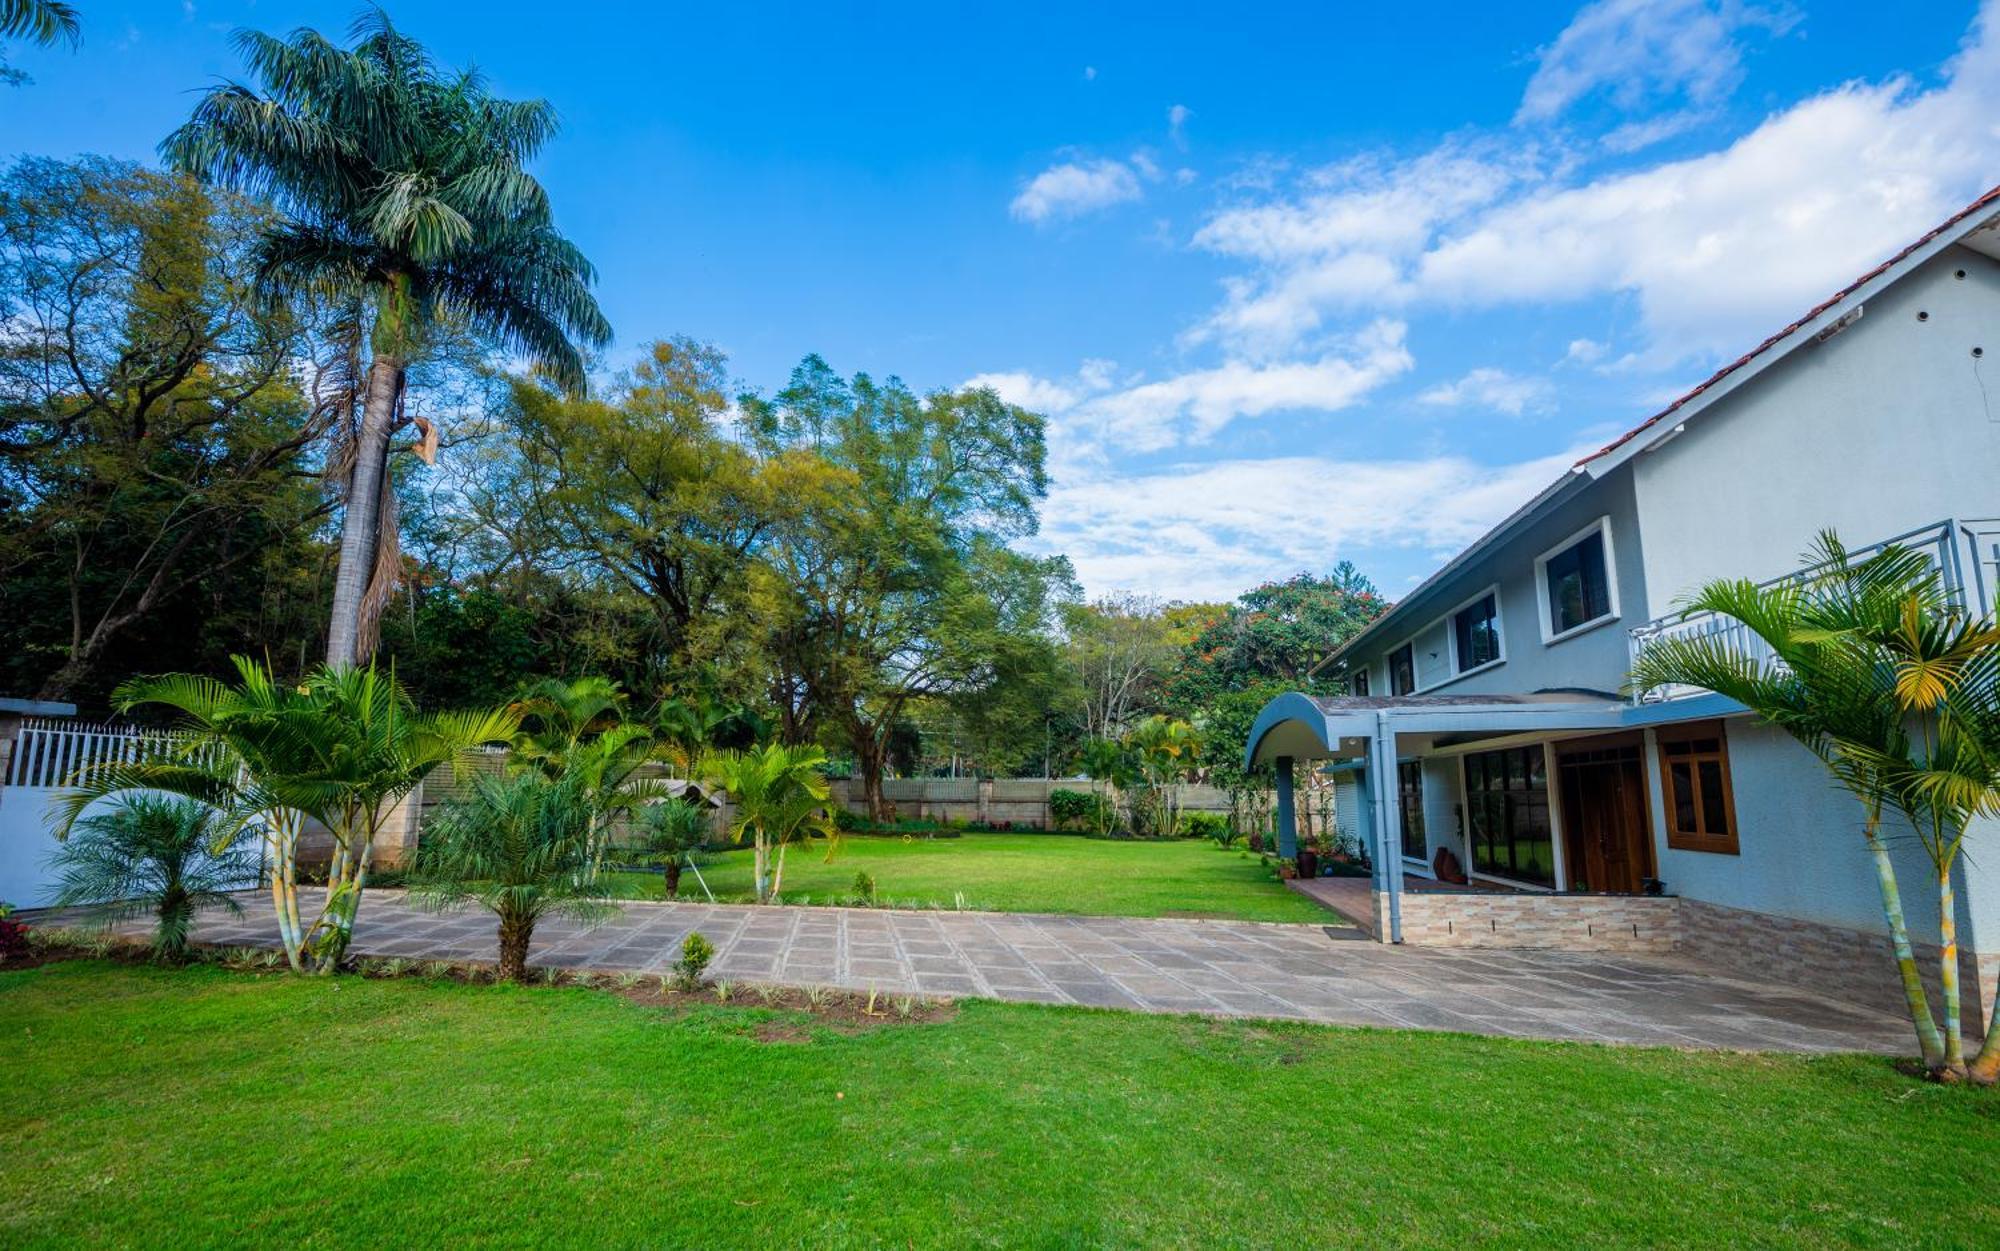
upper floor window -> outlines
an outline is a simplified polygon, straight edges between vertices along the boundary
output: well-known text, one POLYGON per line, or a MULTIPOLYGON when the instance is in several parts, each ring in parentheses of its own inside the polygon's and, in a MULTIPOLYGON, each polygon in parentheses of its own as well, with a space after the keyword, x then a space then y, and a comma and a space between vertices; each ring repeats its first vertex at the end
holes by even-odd
POLYGON ((1366 668, 1354 670, 1350 679, 1350 693, 1357 697, 1366 697, 1369 693, 1369 674, 1366 668))
POLYGON ((1615 586, 1611 577, 1611 545, 1608 518, 1597 521, 1538 559, 1537 566, 1541 597, 1542 624, 1546 641, 1553 641, 1618 616, 1615 586))
POLYGON ((1393 697, 1411 694, 1416 689, 1414 650, 1412 644, 1405 644, 1389 654, 1388 661, 1390 692, 1393 697))
POLYGON ((1500 625, 1496 594, 1490 592, 1453 614, 1452 619, 1456 672, 1461 673, 1502 660, 1500 625))

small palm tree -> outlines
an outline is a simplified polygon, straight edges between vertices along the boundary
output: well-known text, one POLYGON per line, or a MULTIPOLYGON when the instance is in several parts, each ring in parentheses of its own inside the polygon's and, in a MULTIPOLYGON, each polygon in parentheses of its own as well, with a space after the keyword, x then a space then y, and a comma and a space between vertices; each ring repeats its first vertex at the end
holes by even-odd
POLYGON ((669 899, 677 897, 681 876, 688 857, 706 844, 714 833, 710 810, 705 806, 677 797, 641 807, 637 813, 640 842, 647 863, 662 867, 664 895, 669 899))
MULTIPOLYGON (((1740 622, 1762 646, 1761 653, 1744 646, 1733 632, 1659 638, 1644 646, 1628 680, 1635 691, 1683 684, 1731 698, 1808 747, 1863 808, 1862 835, 1871 857, 1895 959, 1924 1062, 1936 1074, 1958 1066, 1955 957, 1944 972, 1950 1040, 1934 1019, 1909 934, 1897 878, 1881 828, 1886 808, 1920 812, 1911 776, 1923 769, 1922 756, 1914 755, 1908 727, 1922 718, 1911 694, 1936 693, 1938 677, 1952 666, 1919 660, 1900 663, 1892 653, 1891 636, 1913 621, 1921 639, 1932 626, 1953 618, 1926 555, 1894 545, 1864 560, 1852 560, 1837 536, 1828 531, 1806 554, 1807 577, 1761 586, 1742 580, 1714 581, 1683 604, 1685 613, 1710 612, 1740 622)), ((1957 842, 1943 836, 1925 840, 1927 850, 1956 856, 1957 842)), ((1949 864, 1942 871, 1943 893, 1949 901, 1949 864)), ((1959 631, 1938 626, 1946 638, 1959 631)))
POLYGON ((536 769, 548 776, 575 778, 593 805, 590 827, 592 873, 600 871, 610 831, 618 818, 634 813, 645 803, 665 796, 664 784, 657 779, 638 777, 641 768, 656 758, 656 740, 647 725, 624 719, 624 696, 615 682, 601 677, 588 677, 565 683, 551 678, 538 684, 512 709, 524 718, 524 728, 514 739, 513 754, 516 765, 536 769))
POLYGON ((463 769, 475 748, 509 740, 518 724, 505 710, 420 713, 392 674, 368 668, 321 667, 296 684, 279 682, 265 664, 235 656, 236 684, 193 675, 133 679, 115 693, 120 710, 151 704, 180 713, 180 737, 171 746, 132 760, 112 760, 82 770, 60 800, 65 831, 98 799, 141 791, 180 795, 217 809, 227 830, 261 826, 271 853, 271 886, 283 945, 292 967, 327 973, 337 968, 348 947, 376 840, 395 805, 436 768, 463 769), (327 895, 318 917, 306 925, 298 893, 298 840, 308 818, 324 826, 334 839, 327 895))
POLYGON ((1201 742, 1199 732, 1188 722, 1155 715, 1144 720, 1127 733, 1123 741, 1146 784, 1153 835, 1170 838, 1178 836, 1179 812, 1178 785, 1193 774, 1198 764, 1201 742))
POLYGON ((161 959, 185 959, 195 913, 216 906, 238 914, 242 910, 230 892, 257 885, 260 865, 256 856, 243 847, 243 831, 230 828, 217 810, 191 800, 155 795, 130 795, 109 809, 84 816, 68 833, 50 860, 60 886, 54 903, 60 907, 90 906, 112 920, 149 914, 155 918, 153 948, 161 959))
POLYGON ((228 81, 204 91, 189 120, 160 145, 172 167, 272 201, 281 218, 262 243, 261 274, 277 294, 309 293, 349 311, 357 362, 365 336, 371 357, 365 377, 355 380, 362 415, 335 448, 333 477, 343 489, 345 504, 326 658, 334 666, 366 660, 394 572, 393 492, 387 491, 390 438, 402 415, 408 370, 426 355, 437 327, 453 325, 496 340, 567 388, 581 387, 586 371, 581 348, 608 343, 611 331, 590 291, 595 272, 577 248, 556 230, 545 190, 524 168, 557 129, 554 111, 546 101, 513 102, 492 95, 477 72, 444 72, 377 7, 357 18, 348 49, 304 28, 285 38, 239 30, 234 42, 262 89, 228 81))
POLYGON ((590 870, 592 848, 589 833, 592 804, 578 782, 526 772, 510 776, 476 778, 472 797, 448 802, 426 831, 412 864, 410 898, 419 905, 442 911, 471 901, 498 917, 499 971, 504 979, 523 981, 535 926, 545 915, 562 914, 593 920, 617 911, 603 901, 608 889, 590 870))
POLYGON ((736 806, 736 817, 731 829, 738 842, 748 836, 753 844, 753 872, 757 901, 763 903, 781 889, 785 847, 817 833, 829 839, 830 848, 838 843, 838 829, 828 811, 830 791, 824 772, 826 754, 818 747, 792 747, 776 743, 742 752, 714 753, 702 760, 700 776, 726 791, 736 806), (778 853, 775 875, 768 877, 773 846, 778 853))

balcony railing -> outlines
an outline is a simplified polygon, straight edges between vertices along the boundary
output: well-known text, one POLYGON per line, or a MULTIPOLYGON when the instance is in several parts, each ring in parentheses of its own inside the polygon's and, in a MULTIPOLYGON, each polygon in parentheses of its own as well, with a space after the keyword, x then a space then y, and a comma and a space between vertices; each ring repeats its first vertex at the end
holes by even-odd
MULTIPOLYGON (((1851 564, 1895 545, 1922 552, 1930 559, 1950 600, 1975 617, 1993 612, 1996 586, 2000 586, 2000 518, 1964 520, 1948 518, 1847 553, 1851 564)), ((1635 664, 1648 645, 1665 638, 1716 638, 1734 652, 1767 662, 1773 656, 1768 646, 1736 619, 1710 612, 1669 614, 1630 631, 1630 657, 1635 664)), ((1634 702, 1647 703, 1688 697, 1704 693, 1693 687, 1667 686, 1634 693, 1634 702)), ((1803 568, 1763 584, 1771 585, 1804 580, 1824 571, 1824 565, 1803 568)))

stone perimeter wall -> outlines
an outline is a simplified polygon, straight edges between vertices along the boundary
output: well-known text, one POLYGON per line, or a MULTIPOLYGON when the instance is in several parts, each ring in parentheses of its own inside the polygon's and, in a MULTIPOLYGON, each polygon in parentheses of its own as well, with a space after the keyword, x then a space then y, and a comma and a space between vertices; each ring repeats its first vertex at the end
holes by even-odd
MULTIPOLYGON (((1449 947, 1509 947, 1677 955, 1720 971, 1764 981, 1780 981, 1901 1016, 1908 1010, 1886 936, 1675 897, 1569 895, 1464 891, 1406 891, 1402 897, 1402 936, 1406 945, 1449 947)), ((2000 996, 2000 953, 1962 952, 1960 962, 1964 1020, 1984 1024, 2000 996)), ((1920 945, 1917 953, 1934 1009, 1938 1006, 1939 948, 1920 945)), ((1372 891, 1376 933, 1387 931, 1387 895, 1372 891)))

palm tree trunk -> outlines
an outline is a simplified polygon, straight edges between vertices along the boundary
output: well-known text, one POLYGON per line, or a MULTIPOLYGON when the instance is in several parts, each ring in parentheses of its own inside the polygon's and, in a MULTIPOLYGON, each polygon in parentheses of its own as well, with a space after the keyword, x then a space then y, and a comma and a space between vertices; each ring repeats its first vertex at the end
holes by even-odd
POLYGON ((683 870, 683 856, 677 856, 664 866, 664 877, 665 893, 668 898, 675 898, 678 894, 680 880, 683 870))
POLYGON ((1963 1074, 1965 1070, 1960 1015, 1960 994, 1955 912, 1955 894, 1948 861, 1939 872, 1940 926, 1941 943, 1940 962, 1940 980, 1944 1005, 1944 1072, 1954 1075, 1963 1074))
POLYGON ((389 435, 407 361, 378 351, 371 361, 365 389, 363 410, 343 515, 340 552, 333 594, 326 658, 328 665, 349 666, 367 659, 359 654, 363 603, 376 562, 381 495, 385 489, 389 435))
POLYGON ((1909 934, 1894 869, 1886 846, 1879 835, 1879 815, 1872 816, 1864 833, 1874 863, 1885 916, 1909 1011, 1926 1069, 1933 1069, 1943 1062, 1942 1040, 1931 1011, 1909 934))
POLYGON ((755 896, 758 903, 767 902, 767 885, 768 847, 763 833, 759 830, 753 837, 753 871, 755 896))
POLYGON ((778 847, 774 873, 772 881, 771 891, 772 897, 778 897, 781 893, 786 854, 788 844, 781 842, 778 847))
POLYGON ((533 918, 521 918, 507 911, 500 914, 498 930, 499 944, 499 976, 504 980, 519 982, 525 981, 527 976, 526 959, 531 945, 534 922, 533 918))
POLYGON ((275 860, 271 882, 274 906, 282 945, 293 972, 303 972, 302 958, 303 938, 298 905, 296 849, 301 817, 293 810, 280 810, 271 820, 269 839, 275 860))

